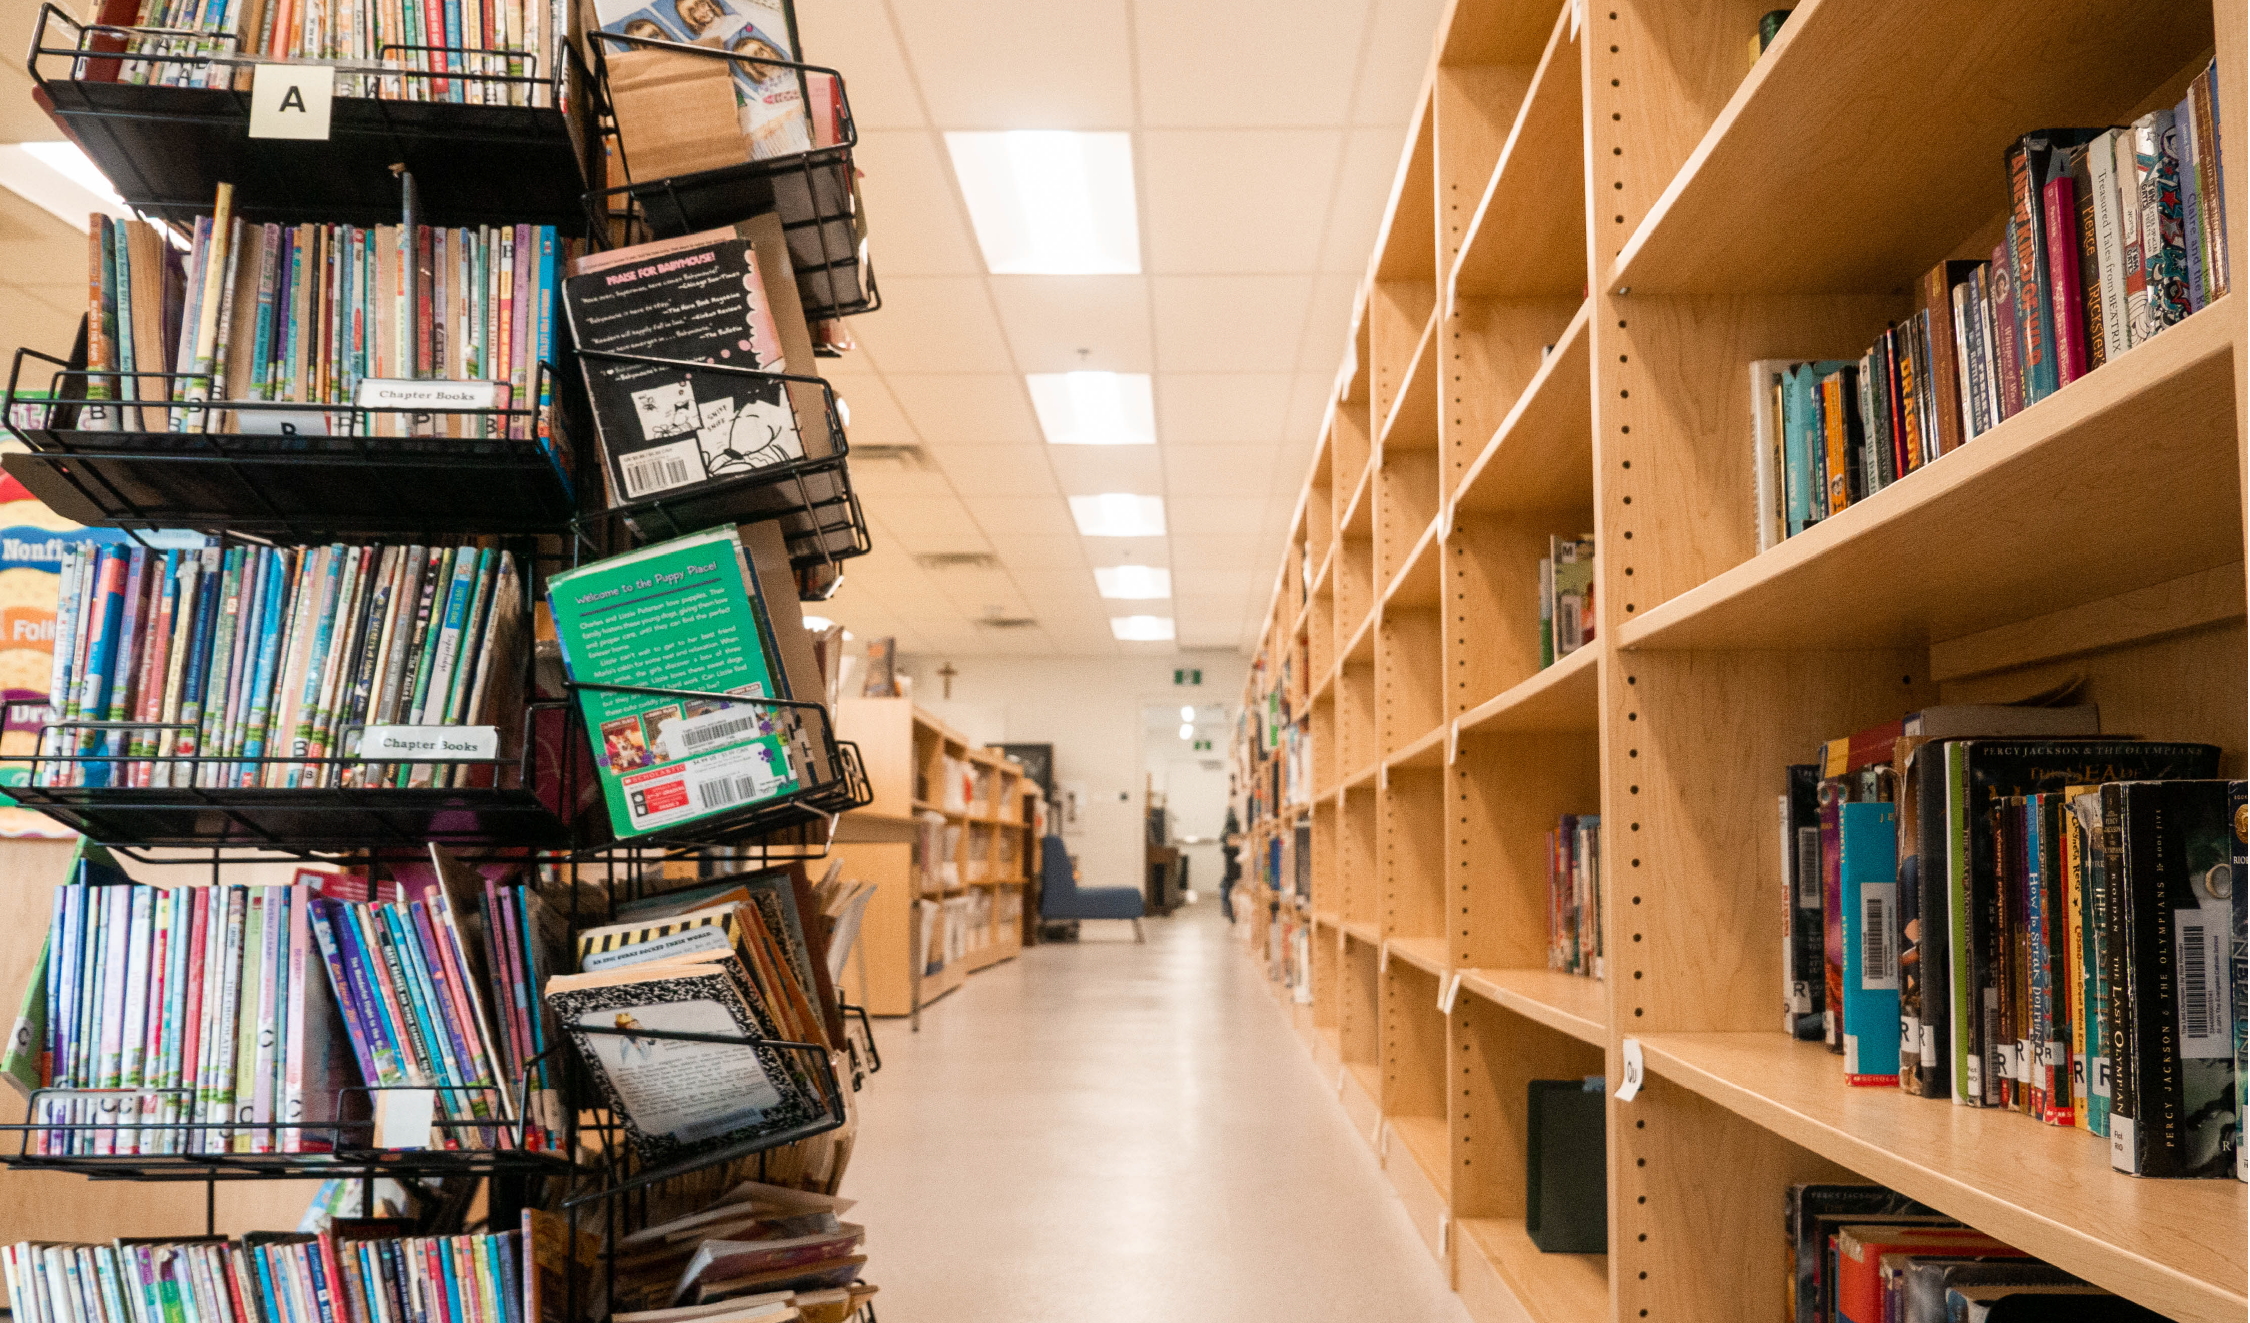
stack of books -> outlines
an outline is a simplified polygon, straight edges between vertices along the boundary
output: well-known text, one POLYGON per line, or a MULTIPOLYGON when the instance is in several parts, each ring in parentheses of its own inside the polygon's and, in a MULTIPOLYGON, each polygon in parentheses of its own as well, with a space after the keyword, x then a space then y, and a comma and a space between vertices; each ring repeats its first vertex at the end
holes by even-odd
POLYGON ((1599 815, 1561 815, 1557 827, 1546 833, 1550 929, 1548 955, 1549 969, 1601 979, 1604 969, 1601 911, 1601 859, 1599 815))
POLYGON ((1596 544, 1592 533, 1577 537, 1551 536, 1550 555, 1539 561, 1539 620, 1541 663, 1543 668, 1591 643, 1596 636, 1595 575, 1596 544))
POLYGON ((821 913, 809 879, 795 870, 745 875, 631 905, 624 922, 580 932, 576 942, 581 973, 551 977, 543 987, 545 1003, 585 1060, 644 1167, 685 1166, 792 1128, 814 1132, 842 1106, 820 1056, 841 1041, 842 1029, 825 961, 816 961, 806 916, 821 913), (719 1035, 736 1043, 668 1036, 719 1035))
POLYGON ((844 1302, 817 1298, 831 1293, 864 1301, 874 1288, 851 1285, 868 1258, 861 1250, 865 1228, 839 1219, 854 1206, 850 1199, 749 1181, 733 1187, 705 1209, 628 1234, 620 1240, 612 1299, 632 1309, 613 1315, 621 1323, 679 1323, 692 1319, 724 1319, 739 1323, 738 1313, 760 1318, 769 1310, 844 1302))
POLYGON ((2153 110, 2128 126, 2052 129, 2026 134, 2005 157, 2012 204, 2003 237, 1986 262, 1946 261, 1917 281, 1915 315, 1891 327, 1856 361, 1761 360, 1751 365, 1759 546, 1763 550, 1918 470, 2227 294, 2229 240, 2216 152, 2215 63, 2196 77, 2178 107, 2153 110))
POLYGON ((2158 1323, 2162 1317, 1882 1186, 1812 1183, 1789 1188, 1786 1239, 1790 1255, 1789 1316, 1793 1323, 2015 1323, 2158 1323))
POLYGON ((2231 1177, 2242 1174, 2237 1135, 2249 1011, 2241 953, 2245 903, 2231 881, 2244 867, 2244 783, 2218 779, 2218 747, 2100 736, 2092 707, 1938 707, 1828 743, 1820 763, 1790 767, 1781 806, 1789 940, 1786 1027, 1843 1055, 1847 1081, 2009 1111, 2106 1141, 2114 1168, 2138 1176, 2231 1177))
POLYGON ((519 671, 527 627, 522 584, 513 554, 490 547, 352 546, 318 547, 241 546, 161 551, 139 546, 77 546, 63 561, 49 695, 59 695, 61 727, 46 732, 40 753, 53 760, 38 765, 42 785, 311 788, 490 784, 494 767, 439 759, 503 757, 522 723, 519 671), (348 765, 339 761, 378 751, 405 755, 413 762, 348 765), (489 738, 441 737, 431 728, 490 727, 489 738), (133 723, 131 729, 70 729, 87 722, 133 723))

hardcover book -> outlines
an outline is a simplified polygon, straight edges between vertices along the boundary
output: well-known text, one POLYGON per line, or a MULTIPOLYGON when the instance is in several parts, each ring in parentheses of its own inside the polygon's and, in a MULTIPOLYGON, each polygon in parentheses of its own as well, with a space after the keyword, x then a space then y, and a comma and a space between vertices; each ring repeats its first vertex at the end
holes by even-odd
POLYGON ((1863 802, 1839 805, 1839 845, 1844 954, 1841 1030, 1847 1082, 1855 1085, 1896 1086, 1899 1069, 1900 1033, 1896 922, 1897 874, 1895 805, 1863 802))

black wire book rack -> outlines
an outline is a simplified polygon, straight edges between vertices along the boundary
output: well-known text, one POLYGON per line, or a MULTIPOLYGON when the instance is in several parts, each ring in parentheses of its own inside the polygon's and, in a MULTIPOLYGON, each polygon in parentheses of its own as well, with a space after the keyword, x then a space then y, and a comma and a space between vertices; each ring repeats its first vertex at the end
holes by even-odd
MULTIPOLYGON (((635 179, 623 137, 612 128, 613 149, 626 183, 590 190, 583 198, 590 235, 601 245, 615 232, 627 243, 674 237, 722 226, 769 212, 777 214, 785 234, 806 318, 812 322, 874 311, 882 304, 866 251, 853 156, 858 140, 841 74, 825 67, 640 36, 601 32, 591 34, 596 77, 607 87, 608 46, 663 50, 760 69, 796 70, 802 90, 806 73, 834 80, 838 101, 834 144, 684 175, 635 179)), ((809 138, 815 121, 808 97, 804 103, 809 138)))
POLYGON ((286 63, 239 52, 232 35, 81 23, 49 0, 39 10, 27 63, 37 98, 112 182, 126 203, 144 213, 179 222, 209 208, 218 181, 235 184, 235 212, 254 222, 311 220, 372 225, 397 219, 397 193, 391 167, 402 164, 422 181, 424 213, 430 224, 534 223, 576 234, 585 230, 584 193, 599 186, 593 90, 568 41, 556 43, 561 58, 543 65, 537 52, 387 45, 374 62, 325 62, 338 73, 326 140, 250 138, 252 65, 286 63))
POLYGON ((35 350, 19 349, 9 374, 5 426, 26 450, 0 458, 7 471, 55 512, 82 524, 138 529, 227 529, 256 535, 311 540, 338 534, 392 535, 472 533, 518 535, 567 531, 577 507, 566 446, 557 444, 562 414, 539 407, 549 396, 550 368, 541 364, 526 400, 435 411, 258 401, 172 402, 212 383, 208 374, 91 372, 35 350), (110 398, 88 401, 89 387, 110 398))

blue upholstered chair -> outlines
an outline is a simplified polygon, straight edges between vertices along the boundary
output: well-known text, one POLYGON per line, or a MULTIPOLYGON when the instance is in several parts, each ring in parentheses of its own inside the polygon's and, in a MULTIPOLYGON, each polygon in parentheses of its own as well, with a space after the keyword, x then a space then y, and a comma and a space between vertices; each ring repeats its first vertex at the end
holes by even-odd
POLYGON ((1141 925, 1145 905, 1140 890, 1132 887, 1084 888, 1077 884, 1072 860, 1059 836, 1049 835, 1042 839, 1041 850, 1042 859, 1040 913, 1042 920, 1060 922, 1093 919, 1127 920, 1133 923, 1137 941, 1146 941, 1141 925))

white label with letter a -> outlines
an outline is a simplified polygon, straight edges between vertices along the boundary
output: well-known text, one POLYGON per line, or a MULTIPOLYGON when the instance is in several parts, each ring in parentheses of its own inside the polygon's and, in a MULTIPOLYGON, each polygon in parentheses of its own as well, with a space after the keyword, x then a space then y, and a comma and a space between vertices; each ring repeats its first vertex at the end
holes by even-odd
POLYGON ((249 131, 250 138, 324 140, 330 138, 330 119, 335 87, 334 66, 263 63, 254 66, 249 131))

